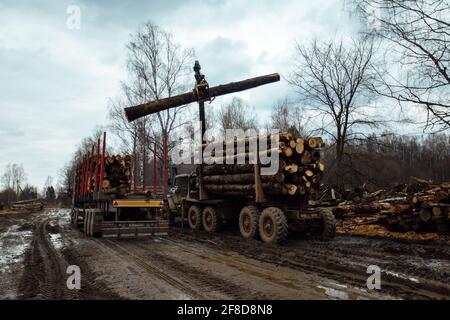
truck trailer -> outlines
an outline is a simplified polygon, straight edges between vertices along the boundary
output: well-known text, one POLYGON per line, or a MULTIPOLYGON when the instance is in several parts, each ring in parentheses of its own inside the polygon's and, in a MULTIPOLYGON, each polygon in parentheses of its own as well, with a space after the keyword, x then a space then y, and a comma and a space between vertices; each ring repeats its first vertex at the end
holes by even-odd
POLYGON ((167 235, 169 224, 164 218, 164 197, 144 189, 139 191, 131 189, 130 177, 131 173, 131 164, 130 157, 112 156, 106 156, 106 131, 103 137, 103 148, 100 156, 100 138, 98 140, 96 153, 93 145, 91 152, 86 154, 77 164, 73 179, 71 223, 75 227, 82 230, 87 236, 98 237, 113 237, 120 238, 154 236, 163 236, 167 235))

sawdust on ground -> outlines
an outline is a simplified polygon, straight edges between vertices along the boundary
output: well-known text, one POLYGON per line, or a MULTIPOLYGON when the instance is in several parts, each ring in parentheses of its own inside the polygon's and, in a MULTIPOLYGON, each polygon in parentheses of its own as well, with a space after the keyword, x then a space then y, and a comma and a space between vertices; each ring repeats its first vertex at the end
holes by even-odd
POLYGON ((374 236, 392 238, 402 239, 409 240, 418 240, 423 241, 434 240, 445 241, 450 243, 450 237, 442 235, 435 233, 418 233, 411 231, 403 233, 399 232, 392 232, 388 230, 384 227, 379 225, 371 224, 366 225, 362 225, 342 227, 340 226, 337 227, 337 233, 344 234, 360 235, 369 236, 374 236))

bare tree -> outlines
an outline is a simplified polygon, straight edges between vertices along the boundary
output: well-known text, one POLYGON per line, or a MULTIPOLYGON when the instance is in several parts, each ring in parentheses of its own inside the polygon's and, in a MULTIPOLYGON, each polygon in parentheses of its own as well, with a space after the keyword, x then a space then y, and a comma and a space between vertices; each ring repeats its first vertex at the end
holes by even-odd
POLYGON ((297 45, 298 61, 289 80, 290 84, 297 90, 304 110, 310 110, 320 116, 323 124, 320 131, 330 136, 335 147, 336 163, 340 166, 345 150, 345 146, 353 140, 364 134, 361 127, 376 127, 379 123, 367 116, 366 111, 374 96, 368 88, 372 83, 374 76, 371 70, 370 65, 374 52, 373 42, 369 38, 353 41, 347 48, 342 41, 321 44, 314 40, 309 47, 297 45))
POLYGON ((126 146, 133 146, 133 151, 137 150, 139 144, 157 143, 158 148, 162 150, 164 138, 168 140, 168 150, 172 148, 173 144, 170 140, 170 134, 186 122, 180 118, 181 112, 185 107, 175 108, 142 118, 130 124, 124 115, 123 108, 129 106, 172 96, 188 90, 189 77, 191 73, 191 66, 194 54, 193 49, 183 50, 180 45, 174 42, 172 35, 151 22, 147 22, 131 39, 127 46, 128 54, 127 65, 128 79, 122 83, 123 97, 119 100, 111 101, 110 110, 111 127, 126 146))
MULTIPOLYGON (((1 178, 4 189, 11 190, 16 194, 16 199, 20 191, 21 187, 25 182, 26 178, 26 174, 22 164, 12 163, 14 164, 9 164, 5 166, 5 171, 1 178)), ((11 199, 8 199, 8 203, 9 201, 11 199)))
POLYGON ((305 136, 306 134, 304 123, 304 117, 299 106, 295 106, 292 101, 290 101, 286 96, 286 98, 279 100, 273 105, 271 114, 270 118, 271 120, 270 124, 271 128, 275 129, 279 129, 281 132, 286 131, 291 129, 295 129, 300 135, 305 136))
POLYGON ((11 189, 13 188, 12 184, 13 180, 12 175, 12 167, 11 169, 12 164, 7 164, 5 168, 5 171, 2 176, 1 179, 3 187, 6 190, 11 189))
POLYGON ((378 93, 396 100, 403 106, 415 105, 422 106, 427 112, 428 116, 424 128, 442 127, 447 130, 450 126, 450 75, 449 71, 450 57, 450 1, 443 0, 355 0, 357 9, 365 19, 371 22, 369 32, 387 41, 389 52, 395 52, 399 55, 389 54, 388 59, 395 57, 393 62, 399 67, 394 67, 394 72, 400 67, 399 73, 391 72, 382 73, 380 82, 372 87, 378 93))
POLYGON ((226 129, 243 129, 244 131, 250 129, 257 129, 258 125, 254 111, 252 107, 244 102, 243 100, 235 96, 230 103, 223 105, 217 115, 217 120, 219 123, 221 132, 224 134, 226 129))

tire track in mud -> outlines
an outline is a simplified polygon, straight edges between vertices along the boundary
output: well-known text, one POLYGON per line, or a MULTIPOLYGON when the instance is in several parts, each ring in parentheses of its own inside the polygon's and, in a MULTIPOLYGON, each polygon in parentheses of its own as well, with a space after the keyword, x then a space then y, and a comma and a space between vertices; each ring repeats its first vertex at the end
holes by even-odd
MULTIPOLYGON (((367 251, 363 254, 358 249, 355 253, 351 252, 352 248, 345 248, 343 252, 331 245, 326 249, 326 243, 317 244, 313 241, 306 240, 311 247, 297 246, 282 247, 266 245, 253 241, 245 242, 236 240, 234 236, 223 234, 215 234, 214 238, 221 239, 214 245, 204 240, 205 235, 200 233, 194 234, 187 232, 182 233, 174 227, 169 238, 176 241, 195 241, 214 249, 225 251, 229 250, 260 261, 284 266, 338 280, 346 284, 364 288, 367 279, 366 270, 367 266, 381 262, 382 254, 375 251, 373 256, 367 251)), ((450 295, 450 286, 446 283, 432 279, 419 277, 414 273, 408 274, 406 280, 394 275, 396 270, 401 275, 404 271, 401 264, 396 268, 391 268, 389 273, 382 273, 383 291, 395 297, 414 298, 449 299, 450 295), (416 283, 407 278, 418 278, 416 283)))
POLYGON ((157 277, 186 294, 195 299, 205 299, 206 297, 194 289, 178 279, 168 274, 158 267, 155 266, 146 261, 140 256, 133 253, 126 248, 116 242, 106 239, 98 240, 94 239, 97 243, 104 247, 111 250, 117 254, 122 257, 128 257, 136 265, 145 271, 152 275, 157 277))
POLYGON ((69 290, 66 286, 65 271, 68 264, 64 259, 56 250, 52 244, 47 231, 49 219, 45 218, 36 224, 33 231, 33 239, 29 248, 26 253, 24 263, 25 269, 19 287, 19 297, 23 299, 78 299, 79 295, 77 291, 69 290))
POLYGON ((185 252, 187 252, 208 261, 215 263, 225 264, 228 266, 248 274, 290 289, 299 290, 303 289, 302 285, 297 285, 292 282, 291 279, 286 279, 280 272, 265 268, 255 264, 244 261, 241 259, 221 253, 211 253, 206 254, 185 244, 182 244, 172 240, 163 239, 173 245, 177 246, 185 252))
MULTIPOLYGON (((224 294, 227 297, 233 299, 261 300, 266 300, 270 298, 267 295, 261 292, 256 291, 256 292, 235 284, 227 280, 214 275, 202 269, 184 264, 177 260, 165 255, 152 251, 153 248, 150 248, 141 243, 133 243, 132 246, 139 248, 139 253, 151 257, 151 259, 169 269, 179 277, 183 278, 188 282, 202 289, 206 289, 210 292, 216 292, 224 294)), ((223 261, 212 260, 189 251, 182 249, 185 251, 209 261, 223 263, 223 261)))

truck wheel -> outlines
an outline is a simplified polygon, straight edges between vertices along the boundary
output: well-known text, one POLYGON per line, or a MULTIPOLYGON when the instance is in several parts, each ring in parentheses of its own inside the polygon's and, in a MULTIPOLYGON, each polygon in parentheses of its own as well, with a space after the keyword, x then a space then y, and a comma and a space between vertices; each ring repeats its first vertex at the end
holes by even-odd
POLYGON ((268 207, 262 211, 259 220, 259 233, 262 240, 267 243, 281 244, 286 240, 288 232, 288 226, 286 218, 284 212, 280 209, 276 207, 268 207))
POLYGON ((85 235, 88 236, 89 236, 90 220, 90 212, 91 211, 87 210, 85 212, 84 230, 85 235))
POLYGON ((195 230, 199 230, 201 226, 202 220, 202 216, 201 211, 199 207, 195 205, 194 205, 190 207, 188 211, 188 222, 191 229, 195 230))
POLYGON ((259 214, 258 209, 254 206, 247 206, 241 209, 239 220, 239 227, 241 235, 246 239, 256 238, 258 234, 259 214))
POLYGON ((215 232, 219 230, 220 224, 216 210, 213 207, 209 206, 203 210, 202 220, 203 224, 203 228, 208 232, 215 232))
POLYGON ((330 240, 334 238, 335 237, 336 229, 336 221, 334 216, 331 210, 327 209, 322 209, 320 212, 323 222, 321 237, 322 240, 330 240))

